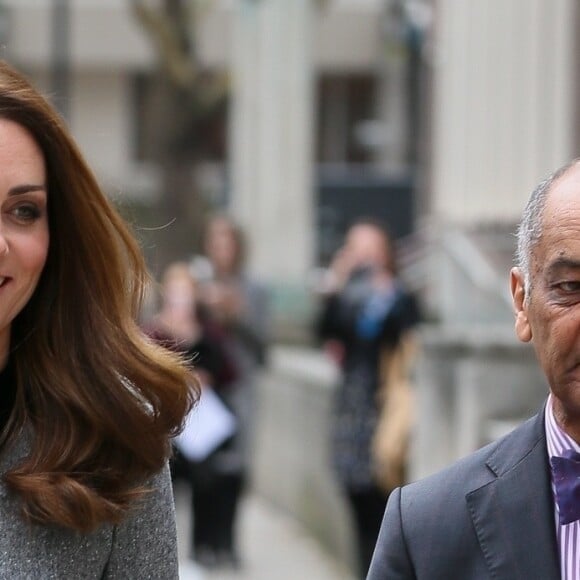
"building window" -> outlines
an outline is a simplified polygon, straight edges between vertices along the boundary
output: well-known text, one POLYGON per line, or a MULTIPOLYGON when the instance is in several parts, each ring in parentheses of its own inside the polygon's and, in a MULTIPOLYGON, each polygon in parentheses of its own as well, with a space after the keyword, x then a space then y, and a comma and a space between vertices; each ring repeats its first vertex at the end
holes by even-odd
POLYGON ((138 73, 133 76, 132 103, 132 129, 133 155, 135 160, 140 162, 153 161, 169 151, 198 161, 225 162, 227 149, 228 102, 224 99, 202 113, 196 107, 195 98, 189 94, 172 93, 166 86, 160 86, 155 76, 150 73, 138 73))
POLYGON ((357 126, 364 122, 376 117, 376 99, 377 81, 375 76, 366 74, 351 75, 324 75, 319 79, 318 102, 318 132, 317 159, 319 163, 346 164, 372 163, 373 158, 372 152, 357 138, 357 126))

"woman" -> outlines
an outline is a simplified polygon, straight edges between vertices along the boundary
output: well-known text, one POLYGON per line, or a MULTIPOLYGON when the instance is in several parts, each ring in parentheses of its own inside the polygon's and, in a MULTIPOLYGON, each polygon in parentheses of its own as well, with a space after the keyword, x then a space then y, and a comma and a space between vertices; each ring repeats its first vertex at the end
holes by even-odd
POLYGON ((177 433, 192 402, 191 374, 177 356, 147 341, 134 323, 147 274, 137 245, 119 216, 110 206, 58 115, 22 76, 6 64, 0 62, 0 370, 1 415, 0 458, 2 513, 0 520, 0 569, 4 578, 178 578, 173 500, 167 462, 170 452, 169 437, 177 433))
POLYGON ((255 395, 258 367, 265 363, 268 335, 268 315, 267 294, 264 288, 244 273, 246 246, 242 230, 229 218, 223 215, 215 215, 208 223, 204 238, 204 250, 209 263, 209 276, 206 268, 204 284, 200 284, 200 297, 212 320, 221 327, 227 338, 228 350, 236 368, 238 378, 234 385, 224 395, 227 403, 237 417, 238 429, 232 445, 221 456, 216 468, 221 471, 225 504, 223 518, 220 524, 225 548, 225 559, 229 559, 234 566, 238 565, 239 557, 235 540, 235 530, 238 507, 249 467, 251 452, 252 426, 255 420, 255 395))
POLYGON ((409 329, 417 322, 418 314, 414 299, 405 291, 396 277, 390 238, 380 223, 370 220, 359 220, 348 230, 345 244, 338 252, 331 266, 326 295, 318 325, 318 332, 329 353, 341 366, 342 376, 338 390, 333 423, 333 458, 336 474, 348 500, 354 517, 359 553, 361 579, 366 576, 378 534, 389 490, 382 484, 390 479, 379 472, 372 452, 379 416, 385 373, 393 377, 395 368, 405 366, 401 360, 401 347, 406 342, 409 329), (387 359, 392 367, 382 374, 381 366, 387 359))
MULTIPOLYGON (((198 286, 187 264, 178 262, 170 265, 164 273, 161 286, 161 308, 145 329, 152 338, 168 348, 181 353, 192 363, 203 386, 202 407, 209 393, 208 388, 220 399, 225 395, 236 377, 235 370, 224 346, 224 338, 220 331, 204 317, 197 302, 198 286)), ((191 556, 197 563, 209 568, 230 563, 222 559, 229 549, 221 532, 220 524, 223 520, 227 511, 227 494, 222 493, 222 489, 228 485, 228 479, 221 478, 218 467, 221 455, 227 452, 232 443, 230 434, 222 433, 218 440, 215 432, 205 435, 213 437, 212 448, 194 456, 180 438, 176 443, 178 450, 173 462, 173 475, 185 478, 191 485, 191 515, 192 529, 190 546, 191 556)), ((191 429, 194 437, 200 439, 200 425, 193 416, 191 429)), ((187 428, 184 437, 188 436, 187 428)))

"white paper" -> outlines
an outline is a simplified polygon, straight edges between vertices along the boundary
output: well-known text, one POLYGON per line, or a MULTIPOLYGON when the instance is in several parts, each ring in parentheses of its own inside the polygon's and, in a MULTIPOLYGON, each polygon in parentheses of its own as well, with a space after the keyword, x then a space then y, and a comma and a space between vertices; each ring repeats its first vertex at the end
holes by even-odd
POLYGON ((216 448, 235 433, 237 426, 235 417, 223 403, 211 388, 203 387, 200 400, 187 417, 184 429, 175 439, 175 443, 183 455, 191 461, 201 461, 208 457, 216 448))

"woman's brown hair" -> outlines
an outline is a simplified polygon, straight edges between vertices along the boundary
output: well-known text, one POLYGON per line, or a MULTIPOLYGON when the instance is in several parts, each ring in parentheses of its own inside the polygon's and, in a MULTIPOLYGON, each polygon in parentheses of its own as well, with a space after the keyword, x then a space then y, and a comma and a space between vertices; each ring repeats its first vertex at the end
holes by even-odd
POLYGON ((24 515, 34 522, 57 525, 88 532, 104 522, 116 523, 122 520, 134 500, 147 492, 146 480, 163 467, 170 453, 169 437, 178 431, 196 395, 197 386, 186 365, 173 354, 147 341, 135 322, 148 276, 139 247, 121 218, 107 200, 58 114, 19 73, 0 61, 0 117, 16 122, 28 130, 42 149, 46 163, 50 241, 47 261, 34 295, 12 324, 10 358, 16 369, 16 402, 3 436, 6 446, 22 435, 30 439, 29 454, 3 476, 8 487, 21 498, 24 515))

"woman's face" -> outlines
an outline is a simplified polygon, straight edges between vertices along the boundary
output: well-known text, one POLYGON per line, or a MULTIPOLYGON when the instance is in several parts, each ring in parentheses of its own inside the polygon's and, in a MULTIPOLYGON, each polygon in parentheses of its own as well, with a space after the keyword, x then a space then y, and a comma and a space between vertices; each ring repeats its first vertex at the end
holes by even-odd
POLYGON ((363 223, 353 226, 347 235, 346 244, 346 249, 350 256, 355 266, 366 266, 376 268, 384 268, 388 266, 390 255, 390 248, 383 232, 375 226, 363 223))
POLYGON ((173 310, 191 313, 195 307, 196 301, 195 283, 192 278, 184 275, 174 275, 165 280, 162 292, 164 305, 173 310))
POLYGON ((9 120, 0 118, 0 369, 4 364, 7 356, 10 340, 10 329, 12 322, 26 304, 34 292, 46 261, 49 243, 49 231, 47 211, 47 194, 46 171, 43 153, 31 134, 19 124, 9 120))
POLYGON ((235 271, 238 257, 238 248, 236 239, 231 227, 227 221, 218 219, 213 222, 209 228, 206 240, 206 252, 213 265, 219 272, 228 273, 235 271))

